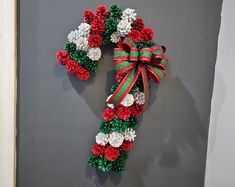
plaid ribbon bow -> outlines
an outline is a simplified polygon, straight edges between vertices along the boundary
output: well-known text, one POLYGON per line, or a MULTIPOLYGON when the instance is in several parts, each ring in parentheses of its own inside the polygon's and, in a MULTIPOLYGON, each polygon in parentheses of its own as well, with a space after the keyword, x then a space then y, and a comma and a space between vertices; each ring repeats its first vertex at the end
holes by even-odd
POLYGON ((141 79, 143 83, 145 96, 145 101, 149 101, 149 77, 152 76, 158 83, 166 74, 165 68, 168 63, 168 59, 165 55, 165 47, 154 46, 150 48, 142 48, 139 52, 135 43, 131 39, 127 38, 123 42, 123 48, 114 48, 114 66, 117 74, 122 73, 127 73, 113 94, 108 100, 107 103, 111 103, 115 105, 119 105, 120 103, 129 92, 138 79, 141 79))

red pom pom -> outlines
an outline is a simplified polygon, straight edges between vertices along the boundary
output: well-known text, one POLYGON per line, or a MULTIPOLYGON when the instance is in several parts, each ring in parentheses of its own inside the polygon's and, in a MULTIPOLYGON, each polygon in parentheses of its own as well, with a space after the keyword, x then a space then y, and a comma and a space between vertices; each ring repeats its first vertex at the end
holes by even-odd
POLYGON ((94 144, 92 148, 92 152, 95 156, 99 156, 104 154, 105 148, 104 146, 98 144, 94 144))
POLYGON ((140 42, 141 38, 141 33, 138 31, 133 29, 127 36, 129 38, 135 42, 136 43, 140 42))
POLYGON ((91 29, 94 34, 99 34, 103 33, 105 29, 105 25, 103 20, 101 18, 98 18, 94 19, 91 23, 91 29))
POLYGON ((119 106, 116 111, 116 115, 121 119, 123 120, 127 120, 130 116, 131 114, 131 110, 128 108, 123 106, 119 106))
POLYGON ((128 151, 132 148, 133 144, 131 141, 124 141, 120 148, 122 149, 120 150, 127 151, 128 151))
POLYGON ((66 67, 67 71, 70 73, 75 73, 80 70, 81 67, 76 61, 70 60, 68 62, 67 60, 66 67))
POLYGON ((143 105, 139 105, 135 103, 136 104, 133 104, 130 108, 131 112, 134 117, 138 117, 142 114, 144 107, 143 109, 143 105))
POLYGON ((85 80, 89 79, 90 75, 90 72, 84 68, 82 67, 81 66, 78 70, 77 72, 76 70, 77 76, 77 78, 81 80, 85 80))
POLYGON ((105 149, 104 154, 105 158, 110 161, 113 161, 117 159, 120 155, 120 154, 119 150, 112 147, 113 146, 109 146, 105 149))
POLYGON ((127 73, 119 73, 117 74, 116 75, 116 82, 119 83, 122 81, 126 74, 127 73))
POLYGON ((99 5, 96 9, 96 15, 102 19, 105 19, 109 17, 109 11, 105 6, 101 5, 99 5))
POLYGON ((65 51, 58 51, 56 54, 56 58, 60 64, 65 65, 66 65, 67 61, 71 60, 70 59, 70 58, 69 54, 65 51))
POLYGON ((91 11, 89 10, 85 10, 83 17, 84 15, 84 22, 89 23, 95 18, 95 14, 91 11))
POLYGON ((102 37, 99 35, 97 34, 93 34, 89 36, 88 41, 88 45, 91 47, 100 47, 102 44, 102 37))
POLYGON ((144 28, 144 22, 142 18, 137 18, 137 19, 133 21, 132 25, 132 29, 134 29, 140 31, 144 28))
POLYGON ((145 28, 141 31, 142 39, 147 42, 152 40, 154 35, 154 32, 152 28, 145 28))
POLYGON ((110 121, 115 117, 115 113, 113 109, 109 108, 106 108, 103 112, 103 119, 106 121, 110 121))

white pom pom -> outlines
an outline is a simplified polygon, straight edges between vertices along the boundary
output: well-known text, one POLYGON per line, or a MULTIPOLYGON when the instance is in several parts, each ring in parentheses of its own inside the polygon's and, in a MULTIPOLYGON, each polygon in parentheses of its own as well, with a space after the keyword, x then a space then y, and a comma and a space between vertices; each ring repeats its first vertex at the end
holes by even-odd
POLYGON ((79 30, 74 30, 76 31, 71 31, 68 35, 67 37, 70 43, 71 42, 76 43, 79 37, 80 37, 78 31, 79 30))
POLYGON ((125 19, 132 23, 136 18, 137 14, 136 12, 135 14, 135 9, 132 9, 128 8, 126 9, 122 12, 122 16, 121 17, 124 21, 125 19))
POLYGON ((131 28, 131 22, 129 22, 126 18, 125 20, 121 20, 117 26, 117 31, 120 36, 124 37, 130 33, 131 31, 132 26, 131 28))
POLYGON ((136 133, 135 130, 134 130, 131 128, 127 128, 124 133, 124 136, 125 140, 130 141, 134 141, 135 137, 136 137, 136 133))
MULTIPOLYGON (((114 104, 111 104, 107 103, 107 106, 113 109, 114 108, 114 104)), ((113 94, 112 94, 108 96, 106 100, 106 103, 108 101, 113 94)))
POLYGON ((99 48, 90 48, 88 51, 87 55, 90 59, 94 61, 98 61, 101 57, 101 49, 99 48))
POLYGON ((124 140, 124 137, 122 133, 115 132, 111 132, 113 133, 109 134, 109 144, 113 147, 117 147, 121 146, 124 140))
POLYGON ((81 38, 82 37, 88 37, 88 36, 90 32, 90 25, 86 23, 81 23, 78 27, 78 32, 81 38))
POLYGON ((137 92, 134 94, 135 102, 140 105, 144 105, 145 101, 145 94, 142 92, 137 92))
POLYGON ((134 101, 134 96, 131 94, 127 94, 121 102, 120 104, 126 107, 131 107, 129 106, 133 105, 134 101))
POLYGON ((118 43, 118 42, 120 39, 121 38, 117 32, 115 32, 111 35, 111 39, 110 40, 114 43, 118 43))
POLYGON ((101 133, 101 132, 97 134, 96 137, 96 143, 104 146, 105 145, 109 142, 108 141, 109 135, 107 134, 101 133))
POLYGON ((77 39, 76 43, 77 49, 84 51, 87 51, 88 49, 88 42, 87 38, 86 38, 81 37, 77 39))

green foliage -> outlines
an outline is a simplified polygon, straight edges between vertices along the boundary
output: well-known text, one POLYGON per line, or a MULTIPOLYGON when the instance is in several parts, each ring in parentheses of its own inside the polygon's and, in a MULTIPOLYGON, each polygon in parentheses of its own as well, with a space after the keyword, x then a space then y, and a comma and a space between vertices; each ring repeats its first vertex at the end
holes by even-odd
POLYGON ((66 44, 65 45, 65 51, 69 53, 69 54, 73 54, 76 50, 76 44, 75 44, 71 42, 66 44))
POLYGON ((115 18, 109 17, 111 18, 106 19, 105 22, 105 32, 107 35, 111 35, 113 32, 117 31, 118 20, 115 18))
POLYGON ((117 88, 119 85, 118 83, 114 84, 113 84, 110 90, 112 94, 113 92, 114 94, 114 92, 117 88))
POLYGON ((101 124, 100 129, 99 127, 100 131, 101 132, 107 134, 111 132, 112 130, 112 124, 111 126, 110 122, 106 121, 103 121, 101 124))
POLYGON ((122 120, 117 117, 116 117, 110 122, 112 125, 113 131, 121 133, 125 131, 127 129, 127 125, 126 121, 122 120))
POLYGON ((98 168, 104 172, 110 171, 112 168, 112 162, 108 160, 103 156, 102 155, 98 161, 98 168))
POLYGON ((134 117, 130 117, 129 119, 125 120, 119 119, 116 115, 113 120, 109 121, 103 121, 101 124, 100 129, 99 127, 100 132, 107 134, 113 132, 113 131, 121 133, 125 131, 127 128, 131 128, 135 129, 137 127, 138 123, 137 119, 134 117))
POLYGON ((92 154, 91 154, 88 160, 88 163, 89 165, 95 167, 93 166, 98 166, 98 162, 100 158, 101 160, 101 157, 100 156, 96 156, 92 154))
POLYGON ((102 32, 102 35, 103 45, 106 46, 110 44, 111 44, 111 39, 110 41, 111 38, 109 33, 104 32, 103 34, 102 32))
POLYGON ((119 158, 117 158, 114 162, 113 160, 112 166, 112 170, 116 172, 120 172, 124 170, 125 170, 125 166, 128 158, 128 153, 123 151, 121 151, 120 154, 119 158))
POLYGON ((148 42, 142 40, 138 43, 137 44, 137 49, 139 50, 143 48, 150 48, 154 46, 155 44, 156 46, 156 43, 152 41, 148 42))
POLYGON ((120 6, 116 5, 112 5, 110 8, 110 17, 116 18, 120 18, 122 14, 122 10, 120 6))
POLYGON ((88 59, 88 58, 85 51, 78 50, 74 52, 71 56, 71 58, 77 62, 81 65, 85 64, 88 59))
POLYGON ((127 128, 133 128, 133 129, 137 128, 138 124, 138 120, 134 117, 131 116, 130 118, 126 120, 127 128))
POLYGON ((144 90, 144 88, 142 80, 140 80, 136 82, 136 86, 138 87, 140 92, 143 92, 144 90))
POLYGON ((93 61, 88 58, 86 62, 86 63, 83 64, 83 68, 84 67, 91 73, 95 73, 97 71, 98 63, 94 61, 93 61))

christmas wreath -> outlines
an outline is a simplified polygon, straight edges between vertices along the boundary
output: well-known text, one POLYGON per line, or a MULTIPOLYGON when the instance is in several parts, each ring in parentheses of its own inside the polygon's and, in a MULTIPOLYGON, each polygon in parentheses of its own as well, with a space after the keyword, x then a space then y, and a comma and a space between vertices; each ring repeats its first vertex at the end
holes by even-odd
POLYGON ((89 10, 84 11, 84 23, 81 23, 76 30, 72 31, 68 34, 68 38, 69 42, 65 45, 65 51, 58 51, 56 57, 59 63, 65 66, 68 72, 76 75, 78 79, 83 80, 89 79, 91 75, 94 75, 97 69, 98 61, 101 57, 101 51, 100 47, 115 43, 114 54, 114 66, 116 73, 116 83, 111 87, 110 94, 105 102, 107 106, 102 115, 103 119, 100 124, 98 133, 95 138, 96 142, 92 147, 90 156, 88 160, 89 165, 98 167, 101 171, 115 171, 119 172, 124 170, 128 157, 128 153, 131 149, 136 135, 137 119, 143 112, 149 99, 150 81, 157 83, 166 75, 165 67, 168 63, 168 59, 165 55, 166 48, 162 46, 158 46, 153 40, 154 34, 153 29, 146 27, 142 18, 138 18, 134 9, 127 8, 123 11, 118 5, 112 5, 108 10, 104 5, 100 5, 96 8, 95 13, 89 10))

